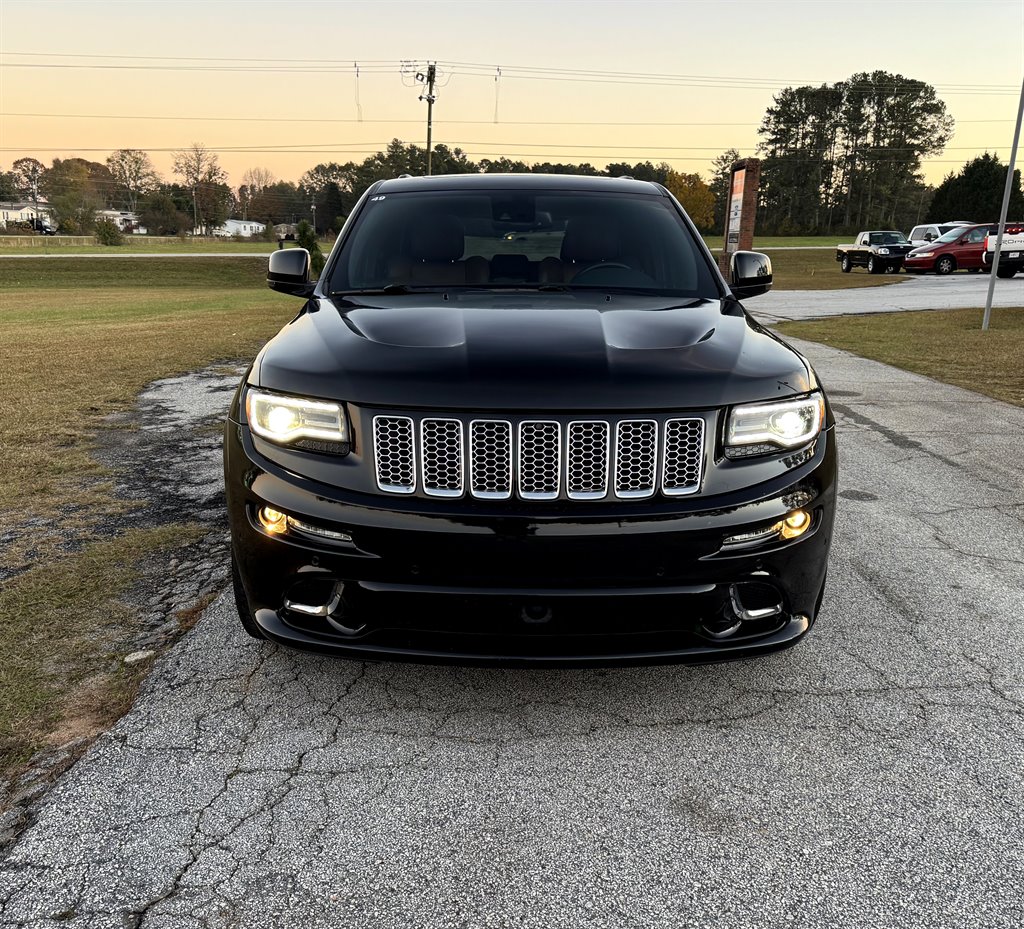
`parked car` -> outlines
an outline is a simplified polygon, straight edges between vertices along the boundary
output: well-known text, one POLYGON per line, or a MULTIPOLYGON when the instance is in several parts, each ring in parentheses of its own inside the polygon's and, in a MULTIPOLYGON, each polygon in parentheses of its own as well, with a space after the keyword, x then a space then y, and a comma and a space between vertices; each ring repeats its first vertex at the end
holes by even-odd
POLYGON ((916 247, 929 244, 957 227, 961 227, 973 225, 973 223, 965 221, 951 221, 943 223, 918 225, 914 227, 909 236, 910 243, 916 247))
POLYGON ((736 252, 727 282, 680 204, 660 185, 628 179, 527 175, 405 177, 374 183, 355 207, 315 284, 305 249, 276 250, 269 259, 268 286, 304 300, 302 310, 258 353, 230 406, 224 449, 236 603, 242 626, 252 635, 301 649, 367 658, 441 661, 591 664, 723 660, 792 646, 810 630, 822 602, 835 508, 836 437, 828 399, 807 359, 748 315, 740 302, 771 288, 771 261, 762 253, 736 252), (497 233, 510 217, 525 228, 512 242, 497 233), (558 231, 527 228, 544 213, 558 231))
POLYGON ((949 274, 959 270, 978 272, 984 268, 983 256, 986 236, 991 227, 988 223, 970 226, 955 227, 928 245, 917 248, 910 252, 904 260, 904 265, 908 273, 934 272, 941 275, 949 274))
POLYGON ((57 236, 57 231, 50 223, 48 219, 33 218, 29 220, 30 227, 40 235, 49 236, 57 236))
POLYGON ((847 273, 859 266, 865 267, 871 273, 898 272, 903 264, 904 256, 913 248, 902 232, 891 231, 871 231, 859 233, 855 244, 842 244, 837 246, 836 257, 843 272, 847 273))
MULTIPOLYGON (((1000 278, 1011 278, 1017 273, 1024 270, 1024 223, 1017 222, 1005 224, 1000 254, 1000 259, 996 274, 1000 278)), ((986 270, 990 270, 993 263, 994 253, 999 224, 994 224, 989 228, 984 246, 983 261, 986 270)))

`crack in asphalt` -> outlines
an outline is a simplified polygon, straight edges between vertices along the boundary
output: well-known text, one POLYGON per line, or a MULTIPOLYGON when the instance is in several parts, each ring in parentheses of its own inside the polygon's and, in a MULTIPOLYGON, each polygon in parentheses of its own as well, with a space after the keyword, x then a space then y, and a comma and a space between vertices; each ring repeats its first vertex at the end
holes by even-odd
MULTIPOLYGON (((0 926, 45 929, 288 927, 529 927, 533 929, 878 925, 911 929, 992 929, 1024 922, 1014 878, 1023 872, 1024 639, 1019 550, 1020 488, 996 504, 971 455, 985 436, 965 437, 962 462, 919 437, 900 446, 894 426, 840 410, 844 463, 864 495, 840 507, 826 606, 814 635, 791 652, 733 665, 581 671, 480 669, 356 663, 298 654, 248 639, 238 627, 229 593, 222 594, 191 632, 154 666, 134 708, 58 783, 32 826, 0 863, 0 926), (964 479, 938 489, 912 467, 927 456, 955 469, 964 479), (951 529, 970 512, 984 518, 985 532, 966 542, 951 529)), ((840 363, 871 401, 875 388, 852 355, 840 363)), ((1024 438, 1024 414, 1006 408, 1007 427, 1024 438)))

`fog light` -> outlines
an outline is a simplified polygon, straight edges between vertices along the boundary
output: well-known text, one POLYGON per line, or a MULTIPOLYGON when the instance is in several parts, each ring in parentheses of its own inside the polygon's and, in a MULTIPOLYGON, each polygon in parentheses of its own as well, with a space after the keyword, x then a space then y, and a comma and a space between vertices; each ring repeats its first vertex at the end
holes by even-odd
POLYGON ((811 518, 809 513, 801 508, 792 512, 782 521, 781 536, 784 539, 793 539, 798 537, 805 533, 811 524, 811 518))
POLYGON ((277 534, 285 532, 287 528, 287 518, 285 514, 270 507, 264 506, 258 511, 258 519, 262 527, 269 533, 277 534))

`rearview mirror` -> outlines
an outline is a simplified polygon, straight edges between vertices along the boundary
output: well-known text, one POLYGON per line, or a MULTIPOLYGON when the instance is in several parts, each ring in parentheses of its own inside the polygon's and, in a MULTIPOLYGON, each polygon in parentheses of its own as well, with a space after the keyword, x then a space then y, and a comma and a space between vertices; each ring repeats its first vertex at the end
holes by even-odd
POLYGON ((309 296, 313 290, 313 286, 310 282, 310 255, 306 249, 295 248, 275 251, 271 253, 268 264, 267 283, 272 290, 298 296, 309 296))
POLYGON ((772 265, 769 257, 762 253, 747 251, 737 251, 730 258, 730 281, 733 294, 740 299, 752 297, 765 293, 771 289, 773 278, 772 265))

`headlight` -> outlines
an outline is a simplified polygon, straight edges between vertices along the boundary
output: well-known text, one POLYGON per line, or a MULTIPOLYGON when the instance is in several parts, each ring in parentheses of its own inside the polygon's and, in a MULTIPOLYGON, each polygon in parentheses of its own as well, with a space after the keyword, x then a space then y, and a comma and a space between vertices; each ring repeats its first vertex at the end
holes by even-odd
POLYGON ((910 257, 919 258, 929 258, 934 256, 934 252, 921 252, 913 255, 910 257))
POLYGON ((824 419, 824 402, 821 394, 817 392, 801 399, 734 407, 728 417, 725 433, 726 457, 737 458, 772 453, 805 445, 820 433, 824 419))
POLYGON ((878 250, 878 254, 883 255, 888 255, 891 251, 887 248, 881 248, 878 250))
POLYGON ((339 403, 299 398, 250 389, 246 393, 246 413, 249 426, 260 437, 282 444, 296 443, 322 451, 342 451, 339 445, 347 446, 349 436, 344 411, 339 403), (319 447, 319 443, 331 443, 326 447, 319 447))

